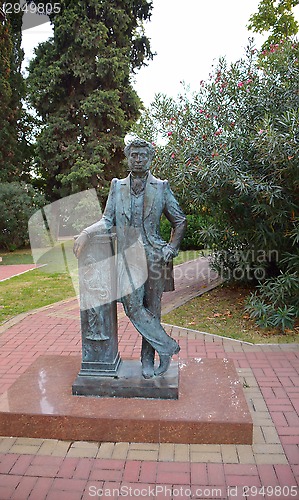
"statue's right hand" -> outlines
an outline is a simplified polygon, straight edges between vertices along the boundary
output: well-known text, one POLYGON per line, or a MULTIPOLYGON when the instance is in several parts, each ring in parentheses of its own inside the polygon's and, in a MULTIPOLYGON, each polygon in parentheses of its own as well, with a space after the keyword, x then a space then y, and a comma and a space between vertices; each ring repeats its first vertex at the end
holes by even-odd
POLYGON ((76 239, 74 244, 73 251, 76 257, 79 258, 79 256, 83 249, 87 243, 88 239, 88 235, 85 233, 83 232, 79 234, 79 235, 76 239))

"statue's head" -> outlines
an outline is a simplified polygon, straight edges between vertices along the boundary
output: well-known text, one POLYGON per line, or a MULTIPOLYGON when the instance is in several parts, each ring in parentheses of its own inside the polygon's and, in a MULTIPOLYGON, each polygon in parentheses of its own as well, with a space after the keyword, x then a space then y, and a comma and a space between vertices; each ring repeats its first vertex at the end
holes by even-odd
POLYGON ((143 175, 147 173, 150 167, 153 158, 155 154, 155 150, 152 144, 142 139, 137 137, 132 140, 125 146, 124 151, 126 157, 128 161, 129 168, 133 174, 138 175, 143 175))

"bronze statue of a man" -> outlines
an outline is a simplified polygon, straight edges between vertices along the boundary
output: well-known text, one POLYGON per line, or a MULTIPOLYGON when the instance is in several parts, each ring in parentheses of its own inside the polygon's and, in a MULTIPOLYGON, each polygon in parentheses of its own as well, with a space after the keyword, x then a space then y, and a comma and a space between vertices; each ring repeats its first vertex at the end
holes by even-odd
POLYGON ((120 255, 128 246, 128 238, 137 232, 140 236, 146 259, 147 273, 146 281, 140 286, 121 298, 125 312, 142 337, 141 361, 143 378, 163 375, 169 367, 172 356, 180 351, 178 343, 166 333, 161 324, 161 300, 165 284, 165 268, 177 253, 186 228, 186 218, 169 186, 168 181, 155 178, 150 171, 151 163, 155 153, 154 148, 149 142, 136 138, 125 147, 124 152, 127 158, 130 172, 125 179, 112 179, 110 191, 104 213, 100 221, 84 229, 77 239, 74 246, 74 253, 78 257, 82 249, 87 243, 90 236, 94 233, 109 231, 115 228, 117 239, 117 251, 120 255), (163 213, 170 222, 172 227, 171 237, 168 243, 161 238, 160 231, 160 220, 163 213), (155 351, 159 353, 160 365, 154 370, 155 351))

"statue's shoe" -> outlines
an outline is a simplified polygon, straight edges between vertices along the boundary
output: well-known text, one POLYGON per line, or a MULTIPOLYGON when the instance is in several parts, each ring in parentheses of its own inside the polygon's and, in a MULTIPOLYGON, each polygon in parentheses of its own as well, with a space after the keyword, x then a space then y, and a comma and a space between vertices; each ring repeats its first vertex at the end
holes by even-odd
POLYGON ((154 375, 154 362, 148 362, 144 363, 143 361, 142 366, 142 376, 146 379, 152 378, 154 375))
MULTIPOLYGON (((172 357, 172 355, 160 355, 160 364, 158 368, 154 371, 155 376, 160 376, 164 374, 168 369, 169 368, 172 357)), ((178 344, 173 354, 177 354, 180 350, 180 346, 178 344)))

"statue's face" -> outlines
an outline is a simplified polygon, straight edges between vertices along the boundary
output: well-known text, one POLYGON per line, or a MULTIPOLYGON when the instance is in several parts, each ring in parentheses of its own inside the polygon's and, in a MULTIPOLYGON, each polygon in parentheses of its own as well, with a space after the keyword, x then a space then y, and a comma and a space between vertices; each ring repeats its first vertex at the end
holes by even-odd
POLYGON ((149 152, 147 148, 143 147, 137 148, 139 147, 131 147, 128 159, 128 164, 130 169, 133 174, 137 175, 143 175, 147 173, 150 167, 151 162, 149 152))

